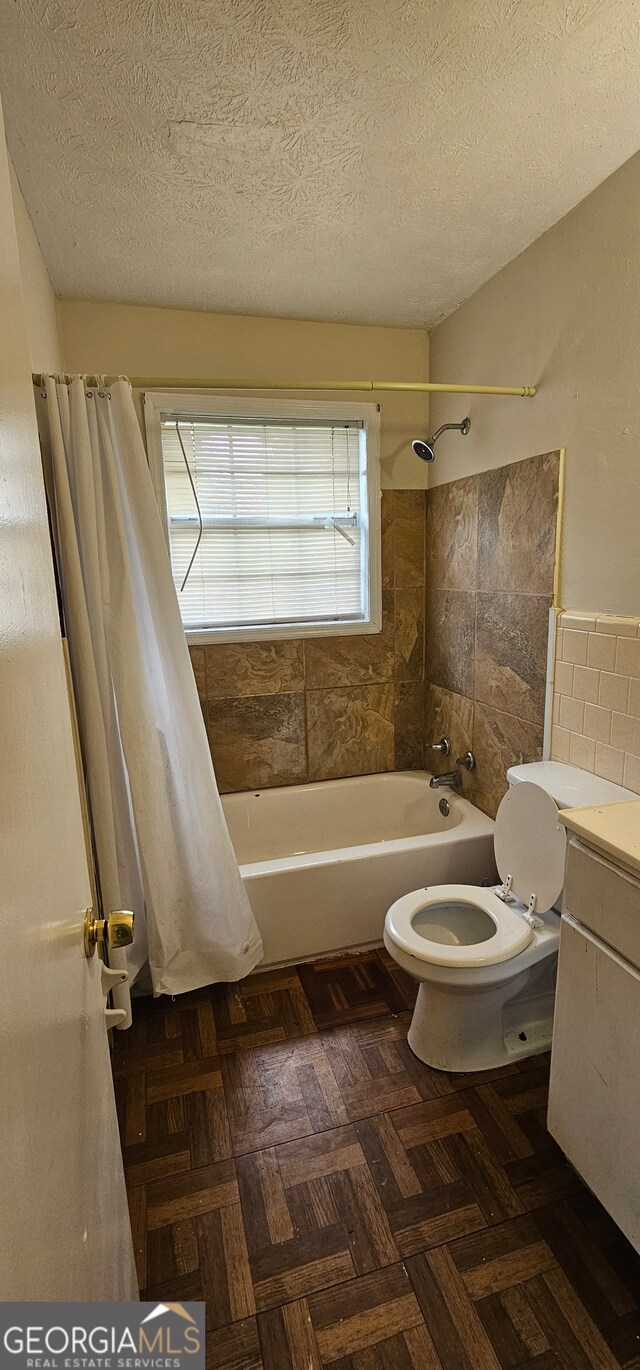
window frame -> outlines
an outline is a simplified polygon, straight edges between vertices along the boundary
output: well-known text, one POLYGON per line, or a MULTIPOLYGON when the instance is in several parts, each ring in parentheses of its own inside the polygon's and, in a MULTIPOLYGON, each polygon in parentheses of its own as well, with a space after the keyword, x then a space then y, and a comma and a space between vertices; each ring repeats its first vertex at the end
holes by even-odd
POLYGON ((162 420, 165 415, 202 415, 275 419, 340 420, 360 424, 365 432, 367 502, 361 513, 363 534, 366 538, 368 575, 367 579, 368 613, 366 619, 339 622, 328 620, 311 623, 267 624, 230 627, 184 628, 187 640, 190 645, 205 645, 215 643, 247 643, 253 641, 299 640, 305 638, 378 634, 382 629, 380 410, 378 404, 323 401, 273 400, 244 397, 233 393, 212 395, 195 392, 144 391, 143 396, 148 462, 170 557, 170 539, 162 444, 162 420))

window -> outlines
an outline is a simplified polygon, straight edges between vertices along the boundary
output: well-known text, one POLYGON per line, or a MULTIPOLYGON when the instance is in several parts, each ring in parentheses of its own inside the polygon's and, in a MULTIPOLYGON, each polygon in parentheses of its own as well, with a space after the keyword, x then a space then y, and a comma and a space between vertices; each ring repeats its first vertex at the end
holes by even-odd
POLYGON ((233 641, 381 631, 380 545, 379 422, 378 406, 246 400, 146 393, 145 412, 150 465, 166 529, 172 568, 185 629, 191 642, 233 641))

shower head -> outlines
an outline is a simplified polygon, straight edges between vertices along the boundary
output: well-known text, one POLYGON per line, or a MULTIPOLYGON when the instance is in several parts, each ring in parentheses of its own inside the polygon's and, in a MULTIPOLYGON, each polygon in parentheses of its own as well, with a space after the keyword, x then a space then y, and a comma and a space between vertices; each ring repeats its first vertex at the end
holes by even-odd
POLYGON ((457 424, 451 423, 442 425, 435 433, 432 438, 426 441, 418 439, 412 441, 412 447, 415 454, 422 460, 426 462, 431 462, 435 460, 435 453, 434 448, 436 442, 443 432, 447 430, 455 430, 466 436, 470 430, 471 422, 467 416, 461 423, 457 424))

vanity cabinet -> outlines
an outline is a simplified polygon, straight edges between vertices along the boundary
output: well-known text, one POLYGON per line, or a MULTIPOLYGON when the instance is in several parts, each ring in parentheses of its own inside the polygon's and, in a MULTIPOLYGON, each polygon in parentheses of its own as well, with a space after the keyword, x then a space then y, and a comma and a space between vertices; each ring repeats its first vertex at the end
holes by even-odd
POLYGON ((640 1250, 640 878, 572 836, 568 846, 553 1038, 548 1127, 573 1165, 637 1250, 640 1250))

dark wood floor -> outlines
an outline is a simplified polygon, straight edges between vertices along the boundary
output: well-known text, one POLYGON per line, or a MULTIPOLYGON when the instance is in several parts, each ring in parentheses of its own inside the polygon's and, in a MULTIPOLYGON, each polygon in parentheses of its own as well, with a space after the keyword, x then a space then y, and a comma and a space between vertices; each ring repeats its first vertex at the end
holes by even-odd
POLYGON ((572 1171, 544 1127, 548 1061, 542 1057, 481 1076, 457 1077, 431 1071, 414 1059, 405 1042, 414 988, 382 951, 268 973, 173 1000, 137 1000, 133 1029, 117 1035, 114 1068, 140 1284, 146 1299, 207 1300, 208 1366, 237 1370, 411 1370, 469 1370, 640 1367, 640 1259, 572 1171))

